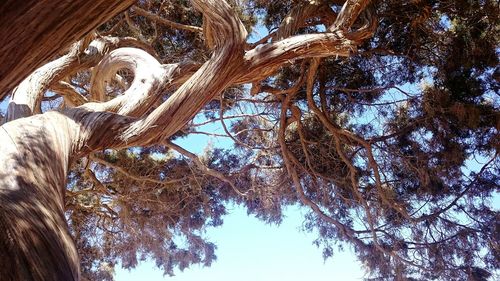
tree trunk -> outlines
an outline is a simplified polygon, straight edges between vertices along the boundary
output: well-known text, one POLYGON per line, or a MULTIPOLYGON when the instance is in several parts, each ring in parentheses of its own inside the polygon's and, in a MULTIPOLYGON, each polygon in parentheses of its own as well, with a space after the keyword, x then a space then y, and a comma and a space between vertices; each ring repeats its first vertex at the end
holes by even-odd
MULTIPOLYGON (((64 214, 64 191, 72 147, 69 124, 64 116, 55 112, 12 121, 0 127, 0 139, 2 143, 0 156, 0 280, 79 280, 79 263, 76 248, 69 232, 64 214)), ((6 0, 0 2, 0 62, 0 100, 7 94, 21 81, 40 66, 99 25, 130 6, 135 0, 98 0, 94 1, 78 0, 30 0, 24 1, 6 0)))
POLYGON ((19 83, 38 67, 45 63, 59 52, 66 48, 102 23, 108 20, 113 16, 124 10, 134 3, 134 0, 69 0, 1 0, 0 5, 0 36, 1 40, 0 49, 0 100, 19 83))
POLYGON ((79 280, 79 265, 77 252, 66 224, 64 213, 64 191, 72 146, 69 134, 68 124, 60 113, 52 112, 47 114, 33 116, 29 118, 23 118, 7 123, 0 127, 0 138, 2 142, 2 147, 0 155, 0 229, 0 280, 79 280))

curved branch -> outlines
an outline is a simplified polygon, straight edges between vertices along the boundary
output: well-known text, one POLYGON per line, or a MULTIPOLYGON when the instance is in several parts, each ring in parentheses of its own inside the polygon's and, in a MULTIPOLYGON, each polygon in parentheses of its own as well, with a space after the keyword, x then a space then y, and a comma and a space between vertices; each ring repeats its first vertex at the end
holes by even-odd
POLYGON ((136 46, 144 49, 154 54, 154 50, 150 46, 130 37, 121 38, 111 37, 99 37, 94 39, 94 35, 92 34, 74 44, 73 44, 68 53, 57 59, 39 68, 27 78, 16 88, 10 101, 6 120, 7 122, 16 119, 29 116, 35 112, 39 105, 46 90, 63 78, 82 69, 90 67, 98 63, 107 52, 116 48, 126 46, 136 46))
POLYGON ((41 102, 44 92, 52 82, 61 79, 67 69, 71 67, 78 62, 79 55, 84 48, 88 45, 89 41, 84 39, 72 45, 69 52, 65 55, 51 62, 46 64, 38 69, 24 80, 21 83, 13 92, 8 108, 6 119, 7 122, 17 119, 33 115, 41 102))
POLYGON ((192 3, 195 8, 203 13, 204 20, 208 21, 205 27, 210 29, 210 40, 213 41, 213 46, 217 48, 234 43, 243 44, 248 34, 244 26, 233 9, 229 5, 226 1, 214 0, 192 0, 192 3))
POLYGON ((107 111, 116 112, 123 115, 138 116, 145 111, 150 102, 152 96, 151 93, 155 93, 159 91, 159 87, 167 73, 176 67, 164 67, 153 57, 146 52, 142 50, 134 48, 121 48, 111 52, 103 58, 99 64, 94 69, 92 74, 91 89, 91 95, 93 100, 98 101, 104 101, 106 94, 106 85, 114 79, 118 71, 126 68, 134 74, 134 78, 130 86, 120 98, 116 98, 107 103, 98 105, 90 104, 85 107, 93 107, 101 111, 107 111))
POLYGON ((122 95, 104 103, 88 103, 82 107, 94 111, 107 111, 116 113, 127 116, 139 117, 146 113, 155 102, 159 100, 166 91, 184 81, 192 75, 192 71, 198 65, 189 63, 161 65, 156 59, 146 52, 140 49, 132 48, 121 48, 111 52, 103 58, 99 64, 93 71, 91 85, 91 94, 94 100, 101 101, 105 101, 106 90, 106 86, 111 80, 115 79, 117 72, 122 69, 127 69, 134 74, 134 78, 130 86, 122 95))

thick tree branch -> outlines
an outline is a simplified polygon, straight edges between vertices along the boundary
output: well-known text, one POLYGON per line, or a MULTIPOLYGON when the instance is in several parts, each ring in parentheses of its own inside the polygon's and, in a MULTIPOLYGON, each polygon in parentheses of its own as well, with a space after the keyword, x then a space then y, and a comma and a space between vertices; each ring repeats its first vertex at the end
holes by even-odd
POLYGON ((61 76, 65 74, 65 71, 76 63, 78 63, 78 59, 82 49, 86 47, 84 43, 89 43, 88 40, 81 40, 71 46, 70 51, 65 55, 39 68, 20 84, 15 90, 9 103, 6 121, 11 121, 15 119, 29 116, 33 114, 38 107, 45 91, 49 86, 51 82, 62 78, 61 76))
POLYGON ((101 24, 133 4, 134 0, 98 0, 94 1, 80 0, 69 1, 63 0, 28 0, 24 1, 12 0, 5 0, 0 2, 0 37, 2 41, 0 48, 0 100, 39 66, 45 63, 59 52, 68 47, 101 24))
POLYGON ((241 77, 237 79, 238 83, 246 83, 255 81, 259 81, 269 76, 275 72, 285 64, 293 61, 299 59, 314 57, 339 56, 344 57, 348 56, 356 51, 356 44, 352 41, 335 33, 320 33, 314 34, 299 35, 291 37, 275 42, 256 47, 245 54, 246 70, 241 77))
MULTIPOLYGON (((15 90, 9 104, 6 121, 10 121, 15 119, 29 116, 33 114, 39 105, 46 90, 63 78, 82 69, 90 67, 98 63, 107 52, 116 48, 126 46, 134 46, 139 47, 154 54, 154 50, 150 46, 139 41, 133 38, 100 37, 96 38, 92 41, 93 35, 89 35, 84 39, 74 44, 70 49, 68 53, 38 69, 22 82, 15 90)), ((67 92, 68 88, 65 86, 63 90, 67 92)), ((79 101, 75 100, 77 106, 79 101)), ((56 88, 62 85, 55 85, 56 88)), ((78 97, 73 95, 74 99, 78 97)))
POLYGON ((203 0, 193 1, 194 6, 202 12, 210 25, 211 38, 213 42, 214 50, 212 57, 165 102, 148 115, 140 119, 128 119, 102 113, 90 113, 74 112, 69 114, 76 114, 75 118, 81 121, 85 126, 93 124, 108 127, 109 136, 103 137, 101 128, 99 135, 89 136, 90 140, 87 148, 96 149, 107 147, 119 147, 155 143, 173 134, 179 130, 209 101, 230 85, 258 80, 273 73, 283 64, 293 59, 334 55, 348 56, 355 47, 355 43, 338 34, 337 32, 296 36, 255 48, 244 54, 246 32, 243 25, 229 5, 223 1, 203 0))

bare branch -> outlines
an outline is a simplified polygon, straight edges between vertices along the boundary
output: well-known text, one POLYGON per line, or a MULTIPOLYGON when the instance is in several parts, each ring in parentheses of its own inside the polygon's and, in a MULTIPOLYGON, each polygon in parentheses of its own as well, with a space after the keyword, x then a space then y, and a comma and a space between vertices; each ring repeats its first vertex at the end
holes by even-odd
POLYGON ((133 13, 134 12, 138 15, 143 16, 151 20, 164 25, 177 29, 190 31, 195 32, 201 32, 204 30, 200 27, 194 26, 181 24, 165 19, 159 16, 145 10, 135 5, 132 9, 133 13))
POLYGON ((89 102, 87 98, 78 93, 77 89, 72 85, 64 81, 58 81, 60 82, 54 84, 49 88, 58 94, 63 97, 66 104, 68 106, 74 107, 82 105, 88 102, 89 102))
POLYGON ((175 150, 184 156, 187 157, 194 162, 199 169, 206 174, 216 178, 230 185, 235 192, 241 196, 246 196, 249 192, 243 192, 237 188, 233 181, 219 171, 208 168, 205 164, 204 165, 198 156, 171 142, 164 142, 165 146, 175 150))

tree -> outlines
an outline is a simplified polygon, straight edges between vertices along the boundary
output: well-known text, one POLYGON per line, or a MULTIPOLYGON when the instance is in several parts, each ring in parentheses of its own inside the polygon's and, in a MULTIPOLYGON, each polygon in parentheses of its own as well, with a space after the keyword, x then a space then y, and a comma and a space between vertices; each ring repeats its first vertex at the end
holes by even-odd
MULTIPOLYGON (((126 267, 134 267, 139 259, 149 256, 168 273, 196 262, 208 265, 215 259, 215 246, 199 234, 206 225, 221 225, 226 203, 233 202, 246 206, 249 212, 269 222, 280 222, 282 207, 299 203, 309 208, 305 228, 319 230, 318 245, 323 247, 324 258, 332 256, 334 243, 350 245, 375 278, 402 280, 487 280, 498 268, 498 214, 489 201, 498 190, 499 75, 497 50, 499 41, 498 6, 492 1, 374 1, 362 0, 332 1, 230 1, 192 0, 192 7, 183 1, 150 1, 140 1, 126 12, 111 19, 25 78, 13 92, 0 134, 3 142, 0 164, 0 223, 6 231, 0 234, 1 275, 14 280, 79 280, 80 268, 84 279, 111 279, 110 271, 119 260, 126 267), (218 121, 235 146, 235 150, 207 149, 204 155, 196 155, 172 142, 187 135, 205 133, 202 127, 218 121), (262 21, 271 33, 254 43, 247 43, 248 32, 262 21)), ((76 27, 75 39, 118 10, 108 10, 103 18, 76 27)), ((22 66, 20 74, 42 63, 51 53, 22 66)), ((57 48, 45 41, 36 43, 54 52, 57 48)), ((6 93, 17 77, 1 85, 6 93)))

